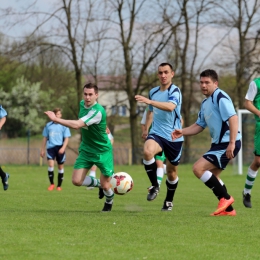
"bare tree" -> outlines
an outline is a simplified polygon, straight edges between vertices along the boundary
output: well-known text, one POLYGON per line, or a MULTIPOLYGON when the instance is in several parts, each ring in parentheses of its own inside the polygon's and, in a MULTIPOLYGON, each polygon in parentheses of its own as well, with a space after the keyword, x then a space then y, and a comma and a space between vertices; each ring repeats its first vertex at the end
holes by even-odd
MULTIPOLYGON (((231 32, 228 43, 224 46, 226 50, 232 51, 233 56, 229 55, 228 60, 225 65, 234 68, 236 77, 236 86, 234 90, 235 96, 235 102, 239 108, 243 108, 244 98, 249 82, 256 73, 259 72, 260 34, 260 0, 241 0, 223 1, 218 1, 217 15, 219 19, 216 23, 226 27, 231 32), (231 65, 235 63, 235 67, 231 65)), ((225 64, 222 59, 222 65, 225 64)))
MULTIPOLYGON (((198 96, 193 90, 198 90, 198 81, 197 79, 201 69, 211 54, 213 50, 219 46, 221 39, 217 40, 212 48, 204 53, 200 53, 200 58, 198 55, 200 48, 203 48, 204 41, 201 41, 202 33, 210 22, 207 14, 214 8, 212 1, 204 0, 195 1, 187 0, 179 0, 168 6, 168 11, 164 17, 171 27, 174 35, 174 45, 172 49, 175 51, 169 53, 169 58, 175 66, 176 74, 175 79, 179 85, 183 95, 182 114, 184 121, 184 125, 188 126, 192 123, 192 113, 195 109, 199 110, 198 106, 200 103, 198 97, 202 98, 202 96, 198 96), (180 21, 178 22, 179 26, 176 26, 176 20, 174 14, 177 11, 182 14, 180 21)), ((184 162, 189 162, 191 156, 190 152, 191 138, 189 137, 185 137, 184 146, 184 155, 183 153, 184 162)))
MULTIPOLYGON (((123 70, 119 71, 125 75, 125 79, 122 85, 128 96, 130 116, 131 139, 131 143, 133 154, 133 163, 139 163, 139 156, 137 148, 139 143, 140 138, 138 129, 140 126, 138 115, 139 114, 137 104, 135 100, 135 95, 141 93, 149 88, 151 88, 154 81, 154 77, 147 82, 147 74, 153 75, 155 71, 149 72, 148 68, 154 68, 156 63, 159 65, 157 60, 167 46, 172 37, 172 30, 160 14, 158 16, 158 9, 163 13, 162 5, 159 4, 158 1, 144 0, 140 1, 134 0, 107 0, 108 7, 110 11, 106 17, 106 20, 112 24, 111 40, 113 40, 117 43, 119 43, 120 49, 117 50, 118 55, 115 57, 119 57, 118 64, 122 64, 123 70), (137 80, 135 85, 133 81, 134 77, 137 80)), ((161 62, 165 61, 165 56, 162 54, 161 62)))
MULTIPOLYGON (((75 88, 77 93, 77 105, 82 98, 82 80, 84 64, 91 64, 91 51, 88 52, 90 44, 96 41, 100 41, 100 33, 106 31, 107 24, 100 22, 94 14, 98 14, 101 1, 96 1, 92 0, 86 1, 80 0, 76 1, 68 0, 70 1, 63 0, 52 6, 50 11, 37 10, 37 0, 34 4, 19 12, 11 9, 1 10, 5 12, 3 16, 8 20, 8 25, 11 29, 22 23, 34 23, 30 31, 20 42, 16 41, 8 53, 13 55, 13 57, 19 57, 27 61, 51 48, 64 55, 74 71, 76 84, 75 88)), ((77 116, 77 111, 74 111, 75 116, 77 116)))

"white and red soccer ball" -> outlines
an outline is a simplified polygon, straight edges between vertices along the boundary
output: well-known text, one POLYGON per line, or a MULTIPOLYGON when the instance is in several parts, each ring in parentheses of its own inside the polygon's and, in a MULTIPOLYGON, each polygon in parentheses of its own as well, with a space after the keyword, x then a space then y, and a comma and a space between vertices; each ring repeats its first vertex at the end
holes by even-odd
POLYGON ((119 172, 117 173, 116 173, 112 176, 110 181, 112 190, 113 190, 115 194, 122 195, 124 195, 132 190, 133 186, 133 180, 131 176, 127 173, 123 172, 119 172))

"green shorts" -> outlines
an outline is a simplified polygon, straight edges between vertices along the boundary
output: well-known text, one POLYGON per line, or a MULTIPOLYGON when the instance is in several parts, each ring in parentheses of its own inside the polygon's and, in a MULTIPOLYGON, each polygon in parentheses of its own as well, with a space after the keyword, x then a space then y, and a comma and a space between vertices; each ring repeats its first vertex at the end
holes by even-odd
POLYGON ((88 153, 83 150, 79 151, 79 156, 78 156, 74 165, 74 169, 83 169, 81 168, 89 169, 95 164, 100 170, 103 175, 109 177, 113 175, 114 173, 113 153, 111 150, 101 154, 92 154, 88 153))
POLYGON ((164 153, 163 151, 161 157, 160 155, 156 155, 155 158, 155 160, 159 160, 163 162, 164 162, 166 158, 164 153))
POLYGON ((255 128, 254 143, 254 153, 256 156, 260 156, 260 122, 257 122, 255 128))

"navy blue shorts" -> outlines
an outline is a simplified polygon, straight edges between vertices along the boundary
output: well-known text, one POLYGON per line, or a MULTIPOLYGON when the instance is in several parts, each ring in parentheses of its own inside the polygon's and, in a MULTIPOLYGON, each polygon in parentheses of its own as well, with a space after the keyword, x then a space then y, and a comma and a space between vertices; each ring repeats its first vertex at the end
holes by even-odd
MULTIPOLYGON (((151 134, 149 134, 146 139, 146 140, 151 139, 158 143, 162 149, 165 155, 165 156, 171 164, 176 166, 179 164, 182 152, 182 146, 183 142, 172 142, 165 139, 164 138, 157 135, 151 134)), ((161 153, 157 154, 160 155, 161 153)))
POLYGON ((47 160, 55 160, 55 157, 57 162, 60 165, 64 163, 66 158, 66 157, 65 153, 61 154, 59 154, 59 151, 62 146, 57 146, 47 149, 47 160))
MULTIPOLYGON (((212 144, 210 150, 203 155, 203 159, 204 158, 215 166, 220 169, 225 169, 230 160, 230 159, 227 158, 226 154, 226 150, 229 144, 229 142, 225 142, 225 143, 216 144, 212 144)), ((241 140, 239 140, 235 142, 235 148, 233 153, 235 158, 238 153, 241 147, 241 140)))

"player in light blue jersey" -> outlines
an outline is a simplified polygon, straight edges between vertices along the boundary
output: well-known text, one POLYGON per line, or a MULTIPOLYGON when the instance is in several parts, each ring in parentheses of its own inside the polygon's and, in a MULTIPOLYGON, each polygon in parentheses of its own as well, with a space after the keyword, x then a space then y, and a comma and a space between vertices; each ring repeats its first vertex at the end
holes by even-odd
POLYGON ((174 76, 174 72, 171 64, 167 63, 163 63, 158 66, 158 77, 161 85, 150 90, 149 95, 149 99, 139 95, 134 96, 138 102, 144 103, 149 105, 149 111, 147 111, 147 115, 145 127, 145 131, 143 131, 143 138, 147 138, 144 145, 144 157, 143 161, 145 169, 152 185, 148 190, 147 200, 150 201, 154 200, 159 192, 159 185, 157 181, 157 174, 156 176, 157 167, 155 159, 155 155, 161 155, 163 150, 166 158, 167 180, 166 179, 167 193, 163 204, 162 211, 172 211, 174 194, 178 184, 177 166, 178 166, 180 159, 182 150, 183 136, 173 141, 171 138, 171 134, 174 129, 181 128, 181 112, 182 96, 179 88, 172 83, 172 79, 174 76), (149 127, 152 123, 152 127, 148 135, 149 127))
POLYGON ((196 177, 200 179, 205 185, 211 189, 219 201, 217 209, 210 215, 215 216, 235 216, 237 212, 233 209, 232 205, 234 198, 228 194, 226 186, 220 178, 220 174, 225 168, 229 161, 237 155, 241 147, 241 136, 238 130, 238 118, 233 103, 228 94, 218 88, 218 74, 213 70, 209 69, 204 71, 200 74, 200 86, 202 93, 206 96, 201 105, 197 120, 193 125, 182 129, 176 129, 172 134, 173 140, 185 136, 195 135, 203 131, 208 126, 212 140, 212 141, 210 150, 203 155, 193 166, 193 171, 196 177))
MULTIPOLYGON (((2 180, 3 188, 5 190, 7 190, 9 186, 8 180, 10 176, 10 175, 2 170, 1 165, 0 167, 0 176, 2 180)), ((0 105, 0 132, 2 128, 6 121, 6 119, 7 113, 5 109, 0 105)))
MULTIPOLYGON (((43 138, 40 156, 44 158, 46 147, 47 149, 48 171, 48 175, 50 183, 48 190, 51 191, 55 188, 54 179, 54 161, 56 157, 56 159, 58 166, 58 177, 57 190, 61 192, 61 187, 64 176, 64 163, 66 158, 65 151, 68 144, 69 138, 71 135, 69 128, 60 124, 59 124, 52 121, 47 123, 43 130, 43 138)), ((61 109, 56 107, 53 111, 58 118, 62 117, 61 109)))
MULTIPOLYGON (((163 151, 161 156, 157 155, 155 157, 156 162, 157 166, 157 179, 159 186, 159 188, 161 184, 163 179, 164 174, 166 174, 166 164, 164 164, 164 163, 166 159, 164 152, 163 151)), ((147 111, 149 110, 148 106, 147 106, 143 114, 143 116, 141 122, 142 133, 142 137, 145 141, 146 137, 147 136, 143 136, 143 132, 147 131, 146 130, 146 119, 147 111)), ((150 126, 149 129, 151 128, 150 126)))

